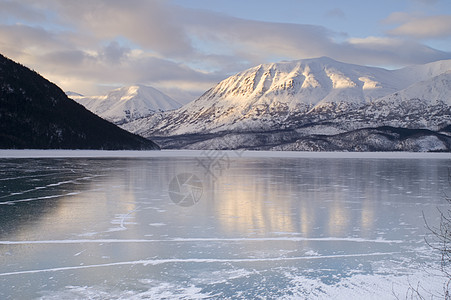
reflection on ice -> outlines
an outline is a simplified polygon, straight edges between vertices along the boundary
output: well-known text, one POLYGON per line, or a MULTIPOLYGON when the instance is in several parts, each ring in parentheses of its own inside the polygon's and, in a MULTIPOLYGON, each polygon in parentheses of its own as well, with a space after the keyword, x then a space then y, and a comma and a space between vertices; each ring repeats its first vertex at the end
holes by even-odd
POLYGON ((280 157, 262 158, 230 155, 229 165, 213 178, 199 168, 199 157, 98 158, 22 159, 0 159, 1 184, 0 202, 0 296, 7 299, 41 297, 45 299, 74 298, 162 298, 225 297, 248 298, 257 295, 269 298, 373 298, 390 297, 394 292, 403 297, 412 282, 421 284, 427 292, 441 293, 443 281, 436 270, 439 262, 437 254, 424 243, 425 228, 423 214, 433 223, 437 216, 436 207, 447 207, 442 195, 450 188, 447 181, 449 161, 441 159, 417 160, 365 159, 284 158, 280 157), (203 195, 195 205, 187 207, 179 206, 169 198, 169 184, 176 174, 194 173, 202 183, 203 195), (431 272, 439 276, 431 278, 431 272))

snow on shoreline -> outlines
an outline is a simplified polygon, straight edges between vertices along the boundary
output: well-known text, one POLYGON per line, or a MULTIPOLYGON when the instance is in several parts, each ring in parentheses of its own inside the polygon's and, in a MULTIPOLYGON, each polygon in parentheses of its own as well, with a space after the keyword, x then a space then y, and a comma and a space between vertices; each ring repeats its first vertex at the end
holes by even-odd
POLYGON ((17 150, 0 150, 0 159, 3 158, 141 158, 164 157, 196 157, 209 156, 216 151, 227 154, 231 158, 237 157, 256 158, 338 158, 370 159, 451 159, 451 153, 435 153, 413 152, 319 152, 275 151, 245 151, 231 150, 227 151, 223 150, 172 150, 150 151, 115 151, 93 150, 17 150))

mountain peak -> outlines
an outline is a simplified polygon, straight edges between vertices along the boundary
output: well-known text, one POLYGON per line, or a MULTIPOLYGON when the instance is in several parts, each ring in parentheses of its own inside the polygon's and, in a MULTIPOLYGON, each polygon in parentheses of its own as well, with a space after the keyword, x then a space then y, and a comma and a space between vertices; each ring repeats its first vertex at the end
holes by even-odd
POLYGON ((319 57, 306 59, 297 60, 300 62, 305 62, 305 63, 309 62, 324 63, 322 64, 333 63, 343 63, 338 61, 337 61, 327 56, 323 56, 319 57))
POLYGON ((119 125, 154 114, 156 112, 171 110, 181 107, 181 104, 160 91, 152 87, 140 84, 133 85, 119 88, 113 90, 102 96, 86 97, 78 97, 74 99, 96 114, 107 120, 119 125))

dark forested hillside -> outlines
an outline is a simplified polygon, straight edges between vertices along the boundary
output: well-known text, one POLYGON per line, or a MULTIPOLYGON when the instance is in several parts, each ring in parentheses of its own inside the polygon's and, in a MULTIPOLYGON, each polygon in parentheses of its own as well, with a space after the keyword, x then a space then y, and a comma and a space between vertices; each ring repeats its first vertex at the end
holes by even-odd
POLYGON ((130 133, 104 120, 87 110, 83 106, 68 98, 60 88, 33 71, 5 57, 0 54, 0 148, 33 149, 94 149, 117 150, 144 150, 159 149, 158 145, 149 140, 130 133))

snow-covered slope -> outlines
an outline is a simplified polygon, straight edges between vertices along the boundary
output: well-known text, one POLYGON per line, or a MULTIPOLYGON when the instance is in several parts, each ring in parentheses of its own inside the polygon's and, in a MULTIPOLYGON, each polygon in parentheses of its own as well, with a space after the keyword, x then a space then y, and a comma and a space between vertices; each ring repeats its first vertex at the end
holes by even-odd
MULTIPOLYGON (((305 113, 316 107, 331 103, 345 103, 349 105, 362 105, 407 86, 407 83, 400 83, 392 72, 383 69, 344 64, 325 57, 321 58, 261 65, 237 74, 226 79, 210 90, 197 100, 184 107, 181 111, 185 110, 188 115, 195 118, 210 116, 208 120, 210 129, 214 131, 233 128, 246 128, 250 126, 249 121, 258 119, 267 124, 265 116, 281 116, 301 112, 305 113)), ((191 126, 184 126, 183 130, 194 132, 202 129, 191 126)), ((175 129, 179 133, 183 132, 175 129)))
POLYGON ((322 58, 260 65, 228 78, 206 93, 198 102, 215 98, 226 99, 230 102, 238 101, 242 104, 270 103, 276 100, 281 103, 285 103, 292 107, 299 104, 316 105, 322 102, 334 102, 343 101, 357 103, 365 103, 386 94, 402 88, 401 84, 396 80, 391 72, 383 69, 341 63, 326 57, 322 58))
POLYGON ((244 111, 248 110, 252 107, 260 105, 267 106, 283 105, 292 110, 305 106, 312 107, 328 103, 365 104, 384 96, 405 88, 416 82, 428 79, 441 74, 451 69, 451 60, 410 67, 394 71, 343 63, 324 57, 320 58, 261 65, 237 74, 226 79, 210 90, 192 104, 191 109, 208 107, 213 105, 218 108, 222 107, 228 110, 235 108, 239 108, 244 111))
POLYGON ((395 75, 400 81, 402 80, 409 84, 409 85, 413 83, 427 80, 437 76, 451 70, 451 60, 444 60, 420 65, 415 65, 406 67, 401 69, 392 71, 395 75))
POLYGON ((141 118, 146 117, 155 113, 179 108, 181 104, 154 88, 142 85, 135 85, 116 89, 103 96, 94 96, 92 97, 78 96, 72 93, 70 97, 96 114, 109 121, 119 125, 141 118))
MULTIPOLYGON (((450 102, 451 98, 450 80, 451 60, 442 61, 395 70, 389 70, 342 63, 325 57, 312 59, 261 65, 239 73, 224 80, 196 100, 176 110, 157 114, 125 124, 123 128, 146 137, 161 138, 161 144, 165 145, 164 137, 170 137, 171 147, 200 148, 219 148, 223 149, 246 148, 259 149, 277 146, 303 137, 315 135, 341 135, 363 129, 383 127, 430 130, 432 135, 451 124, 450 102)), ((357 138, 363 134, 351 134, 347 137, 357 138)), ((397 146, 393 150, 403 150, 397 146)), ((330 138, 326 144, 333 143, 330 138)), ((382 128, 378 133, 387 131, 382 128)), ((324 145, 317 149, 324 150, 324 145)))
POLYGON ((439 101, 451 106, 451 69, 439 75, 413 84, 405 89, 398 91, 394 93, 381 98, 376 101, 394 102, 401 103, 399 102, 408 101, 414 99, 420 100, 424 103, 429 103, 439 101))

